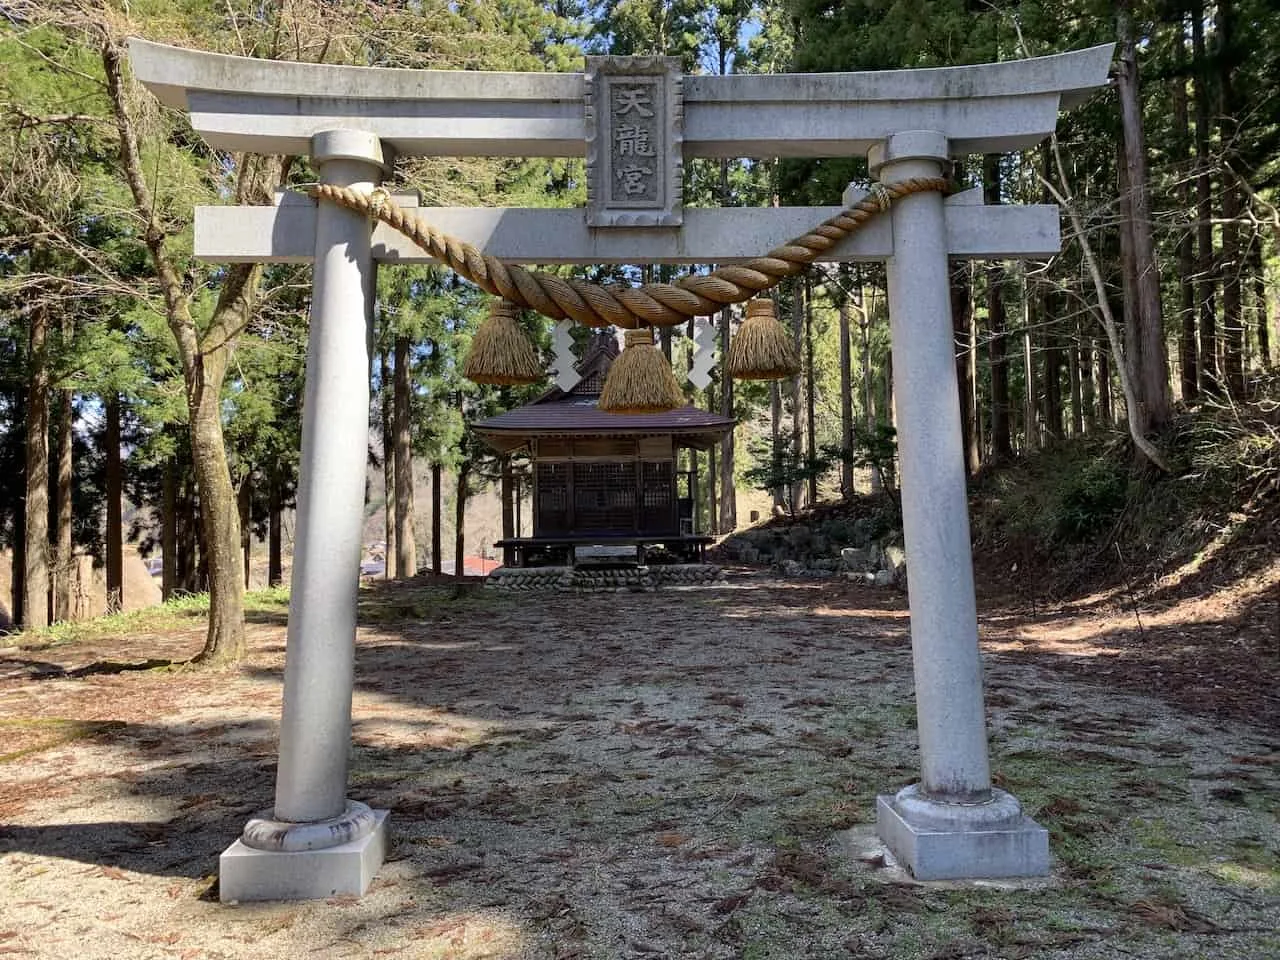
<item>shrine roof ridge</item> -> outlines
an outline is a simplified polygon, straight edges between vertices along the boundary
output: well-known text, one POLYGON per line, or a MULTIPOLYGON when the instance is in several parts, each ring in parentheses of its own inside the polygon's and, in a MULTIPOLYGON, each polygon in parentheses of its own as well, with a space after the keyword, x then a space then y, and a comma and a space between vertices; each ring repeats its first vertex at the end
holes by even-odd
POLYGON ((557 434, 579 434, 680 433, 726 432, 735 423, 733 419, 689 405, 666 412, 646 414, 612 414, 598 409, 595 397, 581 396, 532 403, 473 424, 473 429, 482 434, 505 433, 532 435, 557 434))

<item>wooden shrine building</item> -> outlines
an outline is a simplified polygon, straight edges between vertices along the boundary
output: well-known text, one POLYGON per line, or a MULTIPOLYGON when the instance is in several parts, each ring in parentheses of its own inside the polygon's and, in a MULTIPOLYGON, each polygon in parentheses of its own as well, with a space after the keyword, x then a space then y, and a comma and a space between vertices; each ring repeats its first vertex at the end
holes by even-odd
POLYGON ((700 558, 711 537, 699 533, 696 520, 697 474, 678 470, 679 449, 707 450, 733 428, 732 419, 689 406, 658 414, 621 415, 602 412, 597 405, 606 374, 620 350, 612 334, 596 334, 576 368, 581 380, 567 392, 555 387, 530 404, 477 423, 474 429, 492 448, 503 454, 524 454, 532 461, 532 536, 498 540, 508 565, 527 566, 576 563, 585 559, 643 560, 658 547, 674 559, 700 558))

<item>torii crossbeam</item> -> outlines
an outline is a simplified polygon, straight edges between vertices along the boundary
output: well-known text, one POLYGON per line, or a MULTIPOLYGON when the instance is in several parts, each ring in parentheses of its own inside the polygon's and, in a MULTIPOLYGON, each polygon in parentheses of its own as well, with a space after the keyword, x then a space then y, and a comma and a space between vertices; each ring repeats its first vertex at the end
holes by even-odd
MULTIPOLYGON (((680 204, 680 166, 687 157, 867 156, 872 175, 884 182, 941 175, 952 157, 1030 148, 1053 132, 1060 109, 1074 107, 1105 82, 1112 45, 1036 59, 963 67, 866 73, 682 78, 665 58, 589 58, 586 74, 443 72, 284 63, 201 53, 134 40, 129 47, 135 73, 163 103, 188 112, 194 129, 216 148, 312 156, 324 182, 372 191, 399 155, 587 156, 593 192, 587 210, 423 210, 436 225, 511 263, 728 262, 755 256, 826 218, 834 209, 684 210, 680 204)), ((412 262, 426 255, 398 236, 349 211, 286 194, 275 207, 198 209, 196 255, 214 261, 314 262, 314 281, 276 802, 222 856, 220 889, 223 900, 297 899, 364 892, 385 853, 387 815, 346 799, 356 608, 369 402, 367 339, 375 262, 412 262)), ((885 260, 895 375, 905 543, 910 566, 910 614, 921 765, 921 782, 877 801, 878 831, 890 851, 920 879, 1029 876, 1049 871, 1047 833, 1023 814, 1016 799, 990 783, 948 281, 947 258, 1045 258, 1060 249, 1056 207, 986 207, 972 190, 947 199, 925 192, 898 200, 888 216, 823 255, 823 260, 885 260)))

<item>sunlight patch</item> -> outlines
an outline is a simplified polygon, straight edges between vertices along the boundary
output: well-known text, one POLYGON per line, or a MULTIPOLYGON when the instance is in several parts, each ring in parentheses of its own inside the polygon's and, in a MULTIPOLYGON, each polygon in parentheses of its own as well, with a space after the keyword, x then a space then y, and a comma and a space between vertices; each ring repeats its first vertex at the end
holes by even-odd
POLYGON ((1211 875, 1228 882, 1253 889, 1276 892, 1280 892, 1280 870, 1254 865, 1249 865, 1233 862, 1225 862, 1212 865, 1208 871, 1211 875))
POLYGON ((472 913, 449 915, 429 924, 414 928, 409 935, 414 945, 413 956, 431 960, 436 958, 452 960, 513 955, 518 955, 525 943, 524 931, 511 918, 495 912, 481 911, 472 913))

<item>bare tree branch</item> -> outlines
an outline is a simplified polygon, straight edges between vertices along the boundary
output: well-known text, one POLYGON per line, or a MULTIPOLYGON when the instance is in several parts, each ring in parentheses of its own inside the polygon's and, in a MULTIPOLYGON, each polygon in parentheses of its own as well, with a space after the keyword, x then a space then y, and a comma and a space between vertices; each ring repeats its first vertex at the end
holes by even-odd
MULTIPOLYGON (((1041 181, 1062 208, 1067 212, 1093 282, 1097 298, 1096 309, 1109 341, 1129 414, 1126 418, 1131 438, 1140 451, 1155 465, 1168 474, 1171 469, 1161 452, 1141 432, 1134 412, 1138 404, 1129 367, 1125 355, 1123 342, 1110 307, 1104 279, 1078 211, 1073 203, 1049 181, 1041 177, 1041 181)), ((1063 190, 1067 189, 1067 181, 1056 136, 1052 135, 1051 145, 1063 190)))
POLYGON ((184 368, 194 367, 199 351, 197 333, 182 286, 182 280, 168 249, 166 233, 156 218, 154 197, 144 178, 136 128, 127 107, 121 50, 116 41, 104 32, 100 43, 108 93, 116 123, 121 149, 121 167, 133 197, 138 214, 144 218, 143 239, 152 255, 166 305, 171 328, 179 347, 180 358, 184 368))

